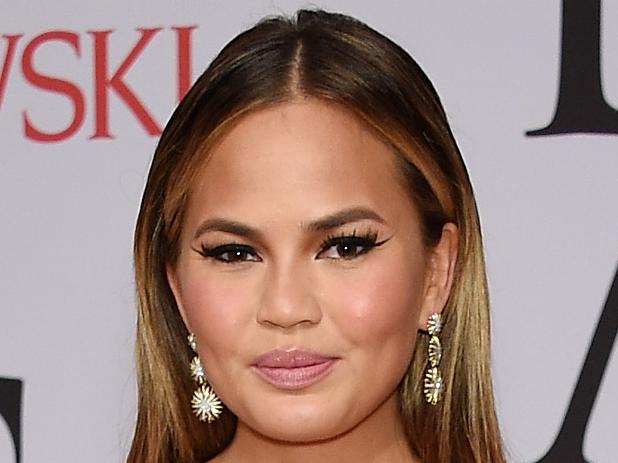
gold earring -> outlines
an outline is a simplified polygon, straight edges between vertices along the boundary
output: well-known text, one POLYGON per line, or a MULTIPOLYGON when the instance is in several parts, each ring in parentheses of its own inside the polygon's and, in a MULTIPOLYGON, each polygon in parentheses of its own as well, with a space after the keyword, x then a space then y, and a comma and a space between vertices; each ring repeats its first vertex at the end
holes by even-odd
MULTIPOLYGON (((207 382, 205 376, 205 371, 198 355, 194 355, 190 365, 191 376, 198 385, 197 389, 194 392, 191 401, 191 407, 194 413, 200 421, 210 423, 217 419, 221 414, 223 410, 223 406, 221 401, 212 388, 207 382)), ((197 340, 194 334, 188 335, 188 343, 192 350, 197 354, 197 340)))
POLYGON ((428 349, 428 364, 424 379, 424 395, 427 402, 432 405, 436 405, 441 398, 444 388, 443 380, 439 369, 439 365, 442 357, 442 347, 439 339, 437 335, 441 332, 442 326, 442 316, 438 313, 434 313, 428 318, 427 327, 430 338, 428 349))

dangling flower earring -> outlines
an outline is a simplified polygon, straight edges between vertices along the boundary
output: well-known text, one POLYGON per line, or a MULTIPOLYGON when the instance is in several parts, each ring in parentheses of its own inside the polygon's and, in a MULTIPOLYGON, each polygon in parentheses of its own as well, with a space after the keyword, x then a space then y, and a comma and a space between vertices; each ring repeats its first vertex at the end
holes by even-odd
MULTIPOLYGON (((191 375, 194 380, 198 385, 197 389, 194 391, 191 402, 191 406, 194 413, 201 422, 212 422, 220 416, 223 410, 223 406, 220 400, 206 380, 203 366, 198 355, 193 357, 190 365, 191 375)), ((197 340, 194 334, 188 335, 188 342, 193 351, 197 354, 197 340)))
POLYGON ((443 381, 439 367, 442 355, 442 349, 440 341, 437 335, 441 332, 442 326, 442 316, 438 313, 434 313, 429 318, 427 324, 427 330, 430 336, 428 351, 428 365, 424 379, 424 395, 427 402, 432 405, 436 405, 441 398, 444 387, 443 381))

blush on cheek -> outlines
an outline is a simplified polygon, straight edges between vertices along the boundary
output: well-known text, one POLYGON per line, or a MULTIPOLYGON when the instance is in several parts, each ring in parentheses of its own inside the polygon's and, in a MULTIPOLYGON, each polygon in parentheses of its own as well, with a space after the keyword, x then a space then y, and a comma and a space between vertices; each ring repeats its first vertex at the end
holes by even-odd
POLYGON ((200 338, 206 340, 202 345, 208 344, 219 339, 234 339, 238 334, 238 328, 247 323, 247 319, 251 316, 247 309, 250 305, 251 289, 236 285, 222 284, 220 280, 205 277, 185 280, 185 284, 182 289, 182 300, 191 329, 198 335, 198 342, 200 338))
POLYGON ((337 285, 336 293, 337 297, 332 299, 335 309, 335 314, 340 320, 339 326, 348 326, 347 335, 355 342, 365 342, 371 339, 385 339, 385 337, 400 334, 405 336, 416 333, 418 315, 420 311, 420 292, 423 288, 418 283, 416 278, 408 272, 391 272, 374 272, 364 275, 357 275, 353 282, 337 285))

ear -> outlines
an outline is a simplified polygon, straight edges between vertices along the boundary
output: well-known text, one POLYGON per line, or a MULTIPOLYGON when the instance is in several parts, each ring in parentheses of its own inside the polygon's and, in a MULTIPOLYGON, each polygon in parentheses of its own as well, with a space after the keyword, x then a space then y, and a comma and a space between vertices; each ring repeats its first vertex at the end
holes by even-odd
POLYGON ((459 235, 458 227, 453 223, 448 222, 443 226, 441 236, 437 244, 428 253, 424 295, 418 322, 418 328, 421 330, 427 330, 427 320, 429 316, 435 313, 442 313, 449 296, 453 281, 455 265, 457 258, 459 235))
POLYGON ((172 292, 178 309, 182 319, 189 332, 191 332, 187 321, 188 321, 184 307, 182 303, 181 291, 181 287, 177 277, 177 270, 170 264, 166 264, 166 275, 168 283, 172 292))

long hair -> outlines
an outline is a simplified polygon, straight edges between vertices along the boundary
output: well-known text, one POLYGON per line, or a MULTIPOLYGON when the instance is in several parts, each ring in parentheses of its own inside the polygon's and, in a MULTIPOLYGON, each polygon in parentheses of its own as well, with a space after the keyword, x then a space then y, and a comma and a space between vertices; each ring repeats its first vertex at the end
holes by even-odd
POLYGON ((138 310, 137 343, 138 417, 128 463, 185 463, 208 460, 223 450, 233 438, 237 418, 228 410, 213 424, 202 424, 192 415, 189 404, 193 386, 187 370, 191 354, 186 342, 187 333, 166 278, 166 265, 174 265, 178 256, 181 227, 194 179, 212 147, 239 118, 251 111, 308 96, 342 106, 373 128, 398 157, 399 166, 421 218, 424 243, 428 247, 437 242, 444 224, 451 221, 458 226, 460 235, 454 281, 444 313, 442 374, 446 387, 441 401, 436 407, 424 403, 422 387, 428 340, 425 335, 418 338, 410 365, 399 387, 401 413, 410 448, 426 463, 451 462, 505 462, 492 393, 489 352, 489 308, 479 220, 470 181, 436 91, 417 63, 398 45, 353 17, 316 10, 300 10, 292 17, 268 17, 232 40, 216 57, 175 110, 160 139, 151 166, 136 227, 134 250, 138 310))

